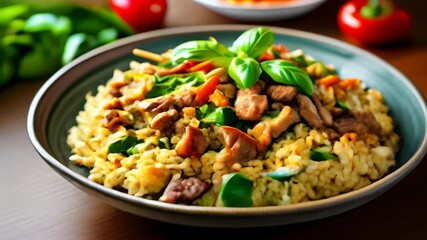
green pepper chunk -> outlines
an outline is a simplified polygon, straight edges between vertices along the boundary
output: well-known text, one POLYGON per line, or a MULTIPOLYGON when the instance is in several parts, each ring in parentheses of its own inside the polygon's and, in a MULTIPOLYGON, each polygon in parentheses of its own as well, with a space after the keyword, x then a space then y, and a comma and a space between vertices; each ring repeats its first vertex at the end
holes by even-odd
POLYGON ((240 173, 235 172, 233 173, 227 174, 223 176, 223 180, 221 190, 219 196, 224 206, 229 207, 249 207, 253 206, 252 196, 252 192, 253 182, 244 175, 240 173))
POLYGON ((310 158, 315 161, 333 160, 338 160, 338 156, 332 153, 320 151, 315 150, 311 150, 310 153, 310 158))
POLYGON ((341 110, 348 111, 349 109, 349 108, 346 103, 340 100, 336 100, 336 105, 337 107, 343 109, 341 110))
POLYGON ((232 108, 230 107, 218 107, 213 111, 205 116, 205 117, 201 119, 202 122, 209 123, 215 123, 224 126, 224 125, 228 126, 232 126, 237 122, 237 118, 236 114, 232 108))
POLYGON ((109 153, 118 153, 123 154, 127 156, 137 153, 137 148, 133 148, 138 144, 143 142, 143 140, 132 136, 127 136, 123 138, 116 141, 109 145, 108 152, 109 153))

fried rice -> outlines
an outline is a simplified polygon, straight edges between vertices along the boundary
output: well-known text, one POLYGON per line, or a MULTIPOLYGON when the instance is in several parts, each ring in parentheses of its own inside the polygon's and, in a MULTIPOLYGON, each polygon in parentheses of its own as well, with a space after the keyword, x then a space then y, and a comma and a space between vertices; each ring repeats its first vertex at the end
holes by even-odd
MULTIPOLYGON (((267 95, 269 109, 264 112, 262 118, 252 121, 237 119, 238 122, 253 123, 244 128, 238 128, 236 123, 231 127, 212 122, 203 122, 200 112, 201 106, 194 103, 194 93, 199 87, 189 87, 165 95, 172 97, 166 101, 162 96, 146 98, 156 79, 156 75, 183 75, 180 71, 169 74, 163 67, 145 61, 131 62, 129 70, 115 70, 112 77, 94 93, 87 93, 85 105, 76 118, 76 125, 70 129, 67 142, 72 152, 70 161, 90 169, 89 179, 104 186, 139 197, 178 204, 209 206, 228 206, 220 196, 224 188, 225 176, 238 172, 250 182, 250 207, 293 204, 331 197, 362 188, 385 176, 395 164, 395 158, 399 145, 399 137, 394 130, 394 124, 382 95, 378 90, 366 87, 361 79, 340 79, 334 68, 312 58, 301 50, 292 51, 281 47, 280 58, 292 62, 309 75, 313 82, 313 94, 321 105, 316 107, 326 109, 332 117, 333 123, 326 124, 323 118, 320 126, 307 120, 301 112, 304 107, 295 98, 272 107, 273 97, 264 90, 272 83, 268 83, 256 95, 267 95), (281 129, 278 133, 261 128, 262 123, 276 119, 277 115, 267 116, 267 111, 282 112, 284 108, 298 114, 285 130, 281 129), (239 131, 235 145, 229 145, 225 137, 239 131), (359 125, 342 130, 341 124, 348 120, 359 125), (236 147, 251 151, 256 148, 256 156, 242 152, 236 147), (128 146, 126 151, 111 149, 119 144, 128 146), (309 63, 306 67, 295 59, 302 56, 309 63), (317 159, 314 153, 328 153, 328 157, 317 159), (193 96, 186 105, 184 92, 193 96), (181 143, 192 134, 198 136, 188 142, 181 143), (275 177, 274 171, 280 173, 287 172, 284 177, 275 177), (164 100, 156 105, 147 107, 158 99, 164 100), (363 131, 363 127, 375 129, 374 134, 370 131, 363 131), (358 115, 369 115, 363 120, 358 120, 358 115), (247 138, 252 145, 238 141, 247 138), (159 109, 165 102, 172 102, 163 109, 159 109), (239 159, 230 157, 237 150, 239 159), (265 135, 271 142, 263 145, 265 135), (337 103, 344 104, 345 107, 338 107, 337 103)), ((200 74, 206 79, 214 72, 220 75, 219 83, 216 87, 221 97, 225 96, 231 109, 235 110, 236 98, 240 90, 235 87, 223 68, 215 68, 200 74)), ((212 96, 207 103, 215 106, 218 102, 212 96)), ((168 51, 162 55, 168 60, 172 52, 168 51)), ((317 101, 311 97, 311 102, 317 101)))

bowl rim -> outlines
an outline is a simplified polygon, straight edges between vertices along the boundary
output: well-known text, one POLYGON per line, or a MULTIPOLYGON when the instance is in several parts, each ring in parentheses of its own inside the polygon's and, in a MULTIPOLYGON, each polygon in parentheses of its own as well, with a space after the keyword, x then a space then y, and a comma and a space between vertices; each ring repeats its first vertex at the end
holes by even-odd
MULTIPOLYGON (((279 215, 310 212, 350 202, 367 197, 376 192, 378 187, 382 185, 382 192, 392 187, 416 167, 426 154, 427 150, 427 130, 418 150, 401 166, 382 178, 363 188, 329 198, 294 204, 279 206, 269 206, 242 208, 228 207, 211 207, 171 204, 137 197, 108 188, 96 183, 66 167, 53 157, 42 145, 36 132, 35 125, 36 121, 35 117, 43 96, 56 81, 65 73, 94 58, 99 54, 134 43, 170 36, 209 32, 242 31, 261 25, 241 24, 215 24, 211 25, 188 26, 160 29, 133 35, 120 39, 115 42, 105 45, 84 54, 60 69, 47 80, 36 93, 29 107, 27 121, 27 132, 32 145, 45 162, 67 179, 98 192, 105 196, 126 202, 134 205, 163 211, 196 215, 230 217, 238 215, 243 217, 248 216, 279 215)), ((368 51, 330 37, 315 33, 288 28, 270 26, 266 26, 276 34, 289 35, 305 39, 314 39, 319 42, 349 50, 374 60, 403 81, 409 89, 415 96, 423 111, 423 115, 427 120, 427 109, 423 98, 419 91, 411 81, 398 70, 388 63, 368 51)))
POLYGON ((304 8, 319 5, 328 0, 295 0, 290 2, 274 3, 248 3, 236 4, 230 3, 224 0, 193 0, 193 1, 203 5, 208 6, 212 8, 223 9, 227 9, 235 11, 253 11, 278 10, 293 10, 297 8, 304 8))

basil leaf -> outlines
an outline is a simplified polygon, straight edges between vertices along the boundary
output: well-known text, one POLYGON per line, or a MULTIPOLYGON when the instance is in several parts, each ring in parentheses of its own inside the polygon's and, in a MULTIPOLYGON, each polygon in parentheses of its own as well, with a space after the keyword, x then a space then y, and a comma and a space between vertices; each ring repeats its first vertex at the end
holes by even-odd
POLYGON ((144 96, 147 98, 152 98, 172 93, 172 92, 177 91, 188 89, 191 87, 195 87, 200 85, 205 82, 204 75, 199 72, 195 72, 197 73, 181 74, 167 75, 160 77, 157 75, 155 75, 154 84, 153 88, 144 96))
POLYGON ((239 54, 239 52, 245 52, 249 57, 256 58, 260 57, 274 42, 274 35, 272 31, 266 28, 262 27, 257 27, 259 28, 254 28, 246 31, 237 38, 234 42, 230 50, 236 54, 239 54))
POLYGON ((198 40, 196 41, 192 41, 186 42, 180 45, 173 49, 172 54, 172 61, 176 63, 181 63, 185 61, 185 60, 204 61, 210 60, 213 64, 219 66, 224 67, 228 66, 232 57, 234 57, 233 53, 228 50, 225 46, 220 43, 216 41, 204 40, 198 40))
POLYGON ((313 84, 308 74, 303 70, 294 64, 290 62, 282 60, 269 60, 260 63, 262 69, 276 82, 284 84, 293 86, 297 88, 298 92, 311 96, 313 92, 313 84))
POLYGON ((231 63, 228 69, 229 76, 235 81, 236 85, 239 89, 245 89, 250 87, 254 85, 258 80, 262 72, 262 70, 259 65, 259 64, 255 59, 251 58, 241 58, 237 57, 232 59, 231 63))

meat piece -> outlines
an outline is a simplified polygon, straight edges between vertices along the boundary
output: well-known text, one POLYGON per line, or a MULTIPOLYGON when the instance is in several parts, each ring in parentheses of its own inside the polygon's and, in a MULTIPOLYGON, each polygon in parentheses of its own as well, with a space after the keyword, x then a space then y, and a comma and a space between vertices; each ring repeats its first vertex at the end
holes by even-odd
POLYGON ((202 131, 196 127, 188 126, 185 128, 185 132, 183 136, 176 146, 175 149, 178 155, 182 157, 200 157, 204 152, 208 146, 208 144, 203 135, 202 131))
POLYGON ((239 90, 234 104, 235 111, 237 116, 242 120, 255 121, 260 120, 262 116, 268 107, 268 101, 266 95, 260 95, 247 91, 239 90))
POLYGON ((152 129, 160 130, 160 131, 172 125, 172 122, 176 120, 177 119, 179 114, 177 110, 173 109, 171 109, 165 112, 162 112, 158 114, 153 117, 150 123, 152 129))
POLYGON ((354 132, 359 135, 363 135, 368 133, 373 134, 380 134, 382 129, 381 125, 377 122, 373 115, 369 112, 356 112, 351 115, 349 114, 344 115, 339 118, 335 119, 335 120, 332 126, 338 133, 343 134, 347 132, 354 132))
POLYGON ((282 85, 271 85, 267 88, 266 92, 267 96, 269 96, 273 101, 282 102, 282 103, 291 101, 296 95, 297 94, 297 90, 295 87, 282 85))
POLYGON ((125 111, 117 110, 112 110, 104 117, 103 121, 103 125, 102 126, 108 129, 113 132, 117 131, 120 127, 121 126, 125 126, 131 124, 132 124, 132 120, 127 116, 125 111))
POLYGON ((138 104, 138 108, 143 111, 154 113, 164 112, 165 111, 172 107, 174 103, 174 97, 169 95, 165 95, 167 96, 156 97, 158 98, 147 99, 142 101, 138 104))
POLYGON ((377 134, 377 135, 381 133, 382 129, 381 125, 378 123, 372 113, 368 112, 355 112, 354 114, 356 118, 356 121, 359 122, 363 123, 367 128, 367 132, 373 134, 377 134))
POLYGON ((253 133, 255 138, 257 142, 257 146, 258 152, 264 152, 270 145, 273 138, 277 138, 291 126, 291 125, 300 121, 300 118, 298 114, 295 110, 288 106, 284 106, 281 111, 276 117, 272 118, 266 119, 258 123, 253 129, 253 133))
POLYGON ((266 83, 262 80, 258 80, 254 85, 244 91, 246 91, 248 93, 258 94, 262 92, 261 91, 265 89, 266 85, 266 83))
POLYGON ((297 94, 296 97, 295 96, 298 106, 298 111, 302 118, 304 118, 311 127, 316 128, 320 128, 323 126, 323 122, 315 106, 311 100, 310 99, 310 98, 302 94, 297 94))
POLYGON ((129 105, 133 103, 138 100, 143 100, 147 92, 148 92, 152 89, 154 82, 154 77, 150 76, 145 77, 135 77, 130 81, 114 81, 109 83, 110 88, 111 86, 111 91, 110 91, 112 95, 119 98, 123 106, 129 105))
POLYGON ((319 99, 316 95, 312 95, 312 100, 320 116, 323 121, 323 123, 327 125, 327 126, 331 126, 333 122, 333 118, 331 113, 323 106, 319 99))
POLYGON ((178 203, 189 204, 191 203, 205 192, 210 186, 210 184, 203 181, 199 179, 194 177, 189 177, 191 178, 185 179, 179 178, 170 182, 166 188, 160 200, 170 203, 178 203))
POLYGON ((188 107, 195 106, 195 101, 194 103, 195 98, 195 94, 194 94, 189 91, 185 91, 179 95, 174 96, 174 108, 178 110, 180 110, 184 108, 184 107, 188 107))
POLYGON ((229 157, 227 160, 229 166, 236 162, 245 163, 250 160, 256 159, 257 155, 257 147, 256 140, 250 136, 236 128, 231 127, 227 126, 222 126, 220 132, 221 132, 221 136, 220 140, 225 147, 225 148, 229 153, 229 157))

